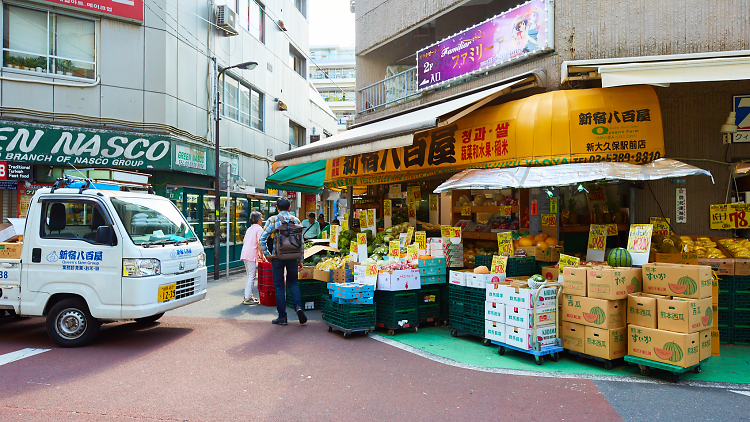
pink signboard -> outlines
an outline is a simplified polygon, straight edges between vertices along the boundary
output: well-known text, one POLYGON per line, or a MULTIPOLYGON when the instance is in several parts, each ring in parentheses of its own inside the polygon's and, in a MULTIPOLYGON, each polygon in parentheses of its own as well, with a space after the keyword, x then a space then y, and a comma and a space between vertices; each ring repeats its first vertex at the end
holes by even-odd
POLYGON ((73 9, 117 19, 140 23, 143 23, 143 0, 32 0, 38 3, 56 5, 62 7, 73 9))
POLYGON ((543 52, 554 48, 553 20, 554 16, 552 2, 548 0, 533 0, 476 25, 417 52, 419 85, 419 90, 428 89, 463 78, 473 73, 483 71, 525 58, 532 54, 543 52))

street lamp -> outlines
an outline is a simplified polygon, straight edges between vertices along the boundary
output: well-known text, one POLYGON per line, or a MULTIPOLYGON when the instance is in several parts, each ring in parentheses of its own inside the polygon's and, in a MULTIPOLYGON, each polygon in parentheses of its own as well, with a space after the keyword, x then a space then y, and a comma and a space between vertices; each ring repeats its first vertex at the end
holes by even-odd
MULTIPOLYGON (((217 79, 216 123, 215 132, 215 203, 214 236, 214 265, 213 278, 217 281, 220 277, 219 271, 220 253, 220 197, 221 195, 219 183, 220 175, 220 152, 219 145, 220 108, 221 104, 220 95, 221 90, 219 86, 222 76, 227 70, 235 68, 246 70, 253 70, 259 63, 250 61, 223 68, 218 72, 217 79)), ((230 228, 228 224, 227 229, 227 248, 230 236, 230 228)), ((226 262, 227 270, 229 262, 226 262)))

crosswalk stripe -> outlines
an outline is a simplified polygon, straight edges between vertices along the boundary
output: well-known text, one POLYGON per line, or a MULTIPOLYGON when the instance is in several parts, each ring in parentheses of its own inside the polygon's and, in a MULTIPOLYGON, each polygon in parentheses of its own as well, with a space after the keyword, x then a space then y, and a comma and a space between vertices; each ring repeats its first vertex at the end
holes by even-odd
POLYGON ((744 391, 732 390, 728 390, 734 393, 741 394, 741 395, 750 396, 750 391, 744 391))
POLYGON ((45 349, 28 348, 1 355, 0 356, 0 366, 20 360, 26 358, 49 351, 50 349, 45 349))

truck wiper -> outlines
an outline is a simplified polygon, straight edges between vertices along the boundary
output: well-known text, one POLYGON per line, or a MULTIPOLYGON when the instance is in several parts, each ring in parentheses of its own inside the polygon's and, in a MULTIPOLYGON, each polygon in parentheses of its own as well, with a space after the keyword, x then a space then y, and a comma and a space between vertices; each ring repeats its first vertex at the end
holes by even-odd
POLYGON ((142 246, 146 248, 147 248, 154 245, 158 245, 160 244, 164 246, 165 245, 169 243, 169 242, 176 243, 174 240, 170 239, 159 239, 161 240, 157 240, 150 242, 142 244, 140 245, 142 246))

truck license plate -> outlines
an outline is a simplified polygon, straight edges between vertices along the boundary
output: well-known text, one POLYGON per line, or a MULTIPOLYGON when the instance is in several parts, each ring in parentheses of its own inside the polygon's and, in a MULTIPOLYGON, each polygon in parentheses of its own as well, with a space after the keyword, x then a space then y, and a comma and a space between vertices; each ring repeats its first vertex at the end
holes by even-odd
POLYGON ((176 283, 174 284, 165 285, 159 287, 158 294, 158 302, 164 302, 176 298, 176 283))

